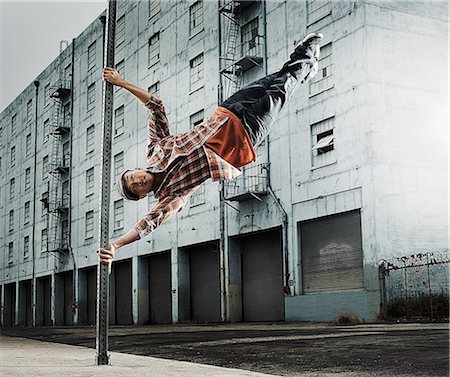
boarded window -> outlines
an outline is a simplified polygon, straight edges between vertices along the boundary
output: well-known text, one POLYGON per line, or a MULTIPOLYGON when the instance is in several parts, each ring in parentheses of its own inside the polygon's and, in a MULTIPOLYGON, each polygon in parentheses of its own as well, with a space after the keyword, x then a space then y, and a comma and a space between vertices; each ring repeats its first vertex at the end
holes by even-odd
POLYGON ((90 211, 86 213, 85 218, 85 239, 88 239, 93 238, 94 234, 94 212, 92 211, 90 211))
POLYGON ((31 142, 31 138, 32 136, 30 132, 26 137, 25 150, 26 156, 30 155, 32 150, 31 142))
POLYGON ((23 258, 26 259, 29 257, 29 236, 25 236, 24 239, 24 245, 23 254, 23 258))
POLYGON ((88 71, 90 71, 94 69, 96 65, 96 42, 93 42, 88 48, 88 62, 87 66, 88 71))
POLYGON ((159 14, 161 10, 160 4, 160 0, 149 0, 149 18, 151 18, 159 14))
POLYGON ((117 180, 119 176, 124 170, 124 154, 122 151, 114 156, 114 170, 115 180, 117 180))
POLYGON ((123 228, 124 214, 124 203, 123 198, 119 200, 114 202, 114 229, 119 229, 123 228))
POLYGON ((308 24, 311 24, 320 20, 330 15, 331 13, 331 0, 307 0, 307 12, 308 24))
POLYGON ((44 121, 43 138, 43 142, 45 143, 49 140, 50 128, 50 119, 48 119, 44 121))
POLYGON ((203 84, 204 69, 203 64, 203 54, 201 54, 191 60, 190 63, 190 90, 193 91, 200 88, 203 84))
POLYGON ((88 153, 94 150, 95 134, 95 125, 91 125, 93 126, 88 127, 86 135, 86 152, 88 153))
POLYGON ((24 224, 25 224, 29 223, 30 219, 30 201, 28 201, 25 203, 24 210, 24 224))
POLYGON ((87 90, 87 111, 89 111, 95 108, 95 83, 94 83, 90 85, 87 90))
POLYGON ((318 94, 334 87, 333 69, 332 58, 332 43, 330 43, 322 47, 319 60, 318 71, 315 77, 310 83, 310 97, 318 94))
POLYGON ((125 41, 125 15, 124 15, 117 20, 116 29, 116 48, 122 45, 125 41))
POLYGON ((204 116, 204 110, 201 110, 195 113, 190 116, 190 124, 191 128, 192 128, 198 125, 203 122, 204 116))
POLYGON ((41 231, 41 252, 45 252, 49 249, 47 247, 48 241, 48 232, 46 228, 41 231))
POLYGON ((361 222, 360 209, 339 214, 302 222, 299 225, 303 289, 304 293, 336 291, 355 289, 360 289, 364 287, 363 274, 363 257, 361 233, 361 222))
POLYGON ((148 67, 150 67, 159 62, 160 58, 160 37, 159 32, 155 34, 149 39, 148 48, 148 67))
POLYGON ((124 106, 120 106, 119 108, 115 110, 115 120, 114 124, 115 128, 114 136, 116 136, 120 135, 124 133, 124 106))
POLYGON ((28 191, 31 187, 31 169, 32 168, 28 167, 25 172, 25 191, 28 191))
POLYGON ((90 195, 94 193, 94 166, 86 171, 86 196, 90 195))
POLYGON ((203 1, 197 1, 191 6, 190 7, 190 36, 192 36, 196 34, 202 30, 203 28, 203 1))

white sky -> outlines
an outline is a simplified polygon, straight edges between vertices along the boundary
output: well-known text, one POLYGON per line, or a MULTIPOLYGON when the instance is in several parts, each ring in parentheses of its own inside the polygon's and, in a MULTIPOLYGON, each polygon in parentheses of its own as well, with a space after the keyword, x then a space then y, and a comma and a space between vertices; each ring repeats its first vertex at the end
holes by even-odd
POLYGON ((76 2, 64 0, 48 2, 32 1, 8 1, 0 0, 0 113, 59 55, 59 45, 61 40, 66 40, 70 42, 76 37, 106 9, 108 1, 82 1, 76 2))

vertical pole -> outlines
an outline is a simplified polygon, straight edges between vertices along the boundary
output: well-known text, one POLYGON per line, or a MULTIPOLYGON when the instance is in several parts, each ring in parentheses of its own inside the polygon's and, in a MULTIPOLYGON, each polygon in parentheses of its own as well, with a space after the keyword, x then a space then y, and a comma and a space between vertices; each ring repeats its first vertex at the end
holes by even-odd
MULTIPOLYGON (((100 178, 101 186, 99 215, 100 217, 99 235, 100 247, 108 247, 109 231, 110 184, 111 178, 111 152, 113 108, 113 85, 104 80, 103 85, 102 131, 101 148, 101 161, 100 178)), ((108 318, 109 314, 108 305, 109 277, 108 266, 99 262, 97 269, 97 328, 96 337, 97 359, 97 365, 109 365, 108 346, 108 318)), ((116 0, 109 0, 108 3, 105 32, 104 47, 104 66, 114 67, 115 22, 116 20, 116 0)))

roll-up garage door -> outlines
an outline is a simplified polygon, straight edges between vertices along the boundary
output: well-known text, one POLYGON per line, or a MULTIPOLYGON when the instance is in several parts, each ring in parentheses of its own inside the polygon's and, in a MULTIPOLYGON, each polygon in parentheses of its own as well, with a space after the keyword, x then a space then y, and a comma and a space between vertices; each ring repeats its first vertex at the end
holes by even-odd
POLYGON ((303 287, 304 293, 358 289, 363 288, 363 258, 361 234, 361 221, 360 210, 356 210, 303 222, 300 222, 301 256, 303 287))
POLYGON ((150 314, 150 319, 151 323, 159 323, 163 324, 172 323, 172 312, 171 289, 171 268, 170 255, 169 251, 164 253, 157 254, 149 257, 149 292, 150 314))

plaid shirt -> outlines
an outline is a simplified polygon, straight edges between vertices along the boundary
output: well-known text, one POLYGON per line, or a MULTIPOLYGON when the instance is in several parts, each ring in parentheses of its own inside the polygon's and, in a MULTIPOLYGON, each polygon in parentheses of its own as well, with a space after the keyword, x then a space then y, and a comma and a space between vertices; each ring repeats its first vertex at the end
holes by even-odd
POLYGON ((154 196, 160 200, 152 210, 134 225, 134 229, 139 233, 140 239, 152 232, 165 220, 169 218, 183 208, 191 194, 207 179, 220 180, 233 179, 242 173, 204 145, 208 138, 215 134, 223 124, 227 122, 229 118, 223 115, 214 114, 189 131, 178 135, 170 135, 169 126, 164 107, 164 103, 153 95, 145 106, 149 109, 148 118, 148 135, 147 154, 148 170, 154 173, 166 172, 166 176, 154 196))

